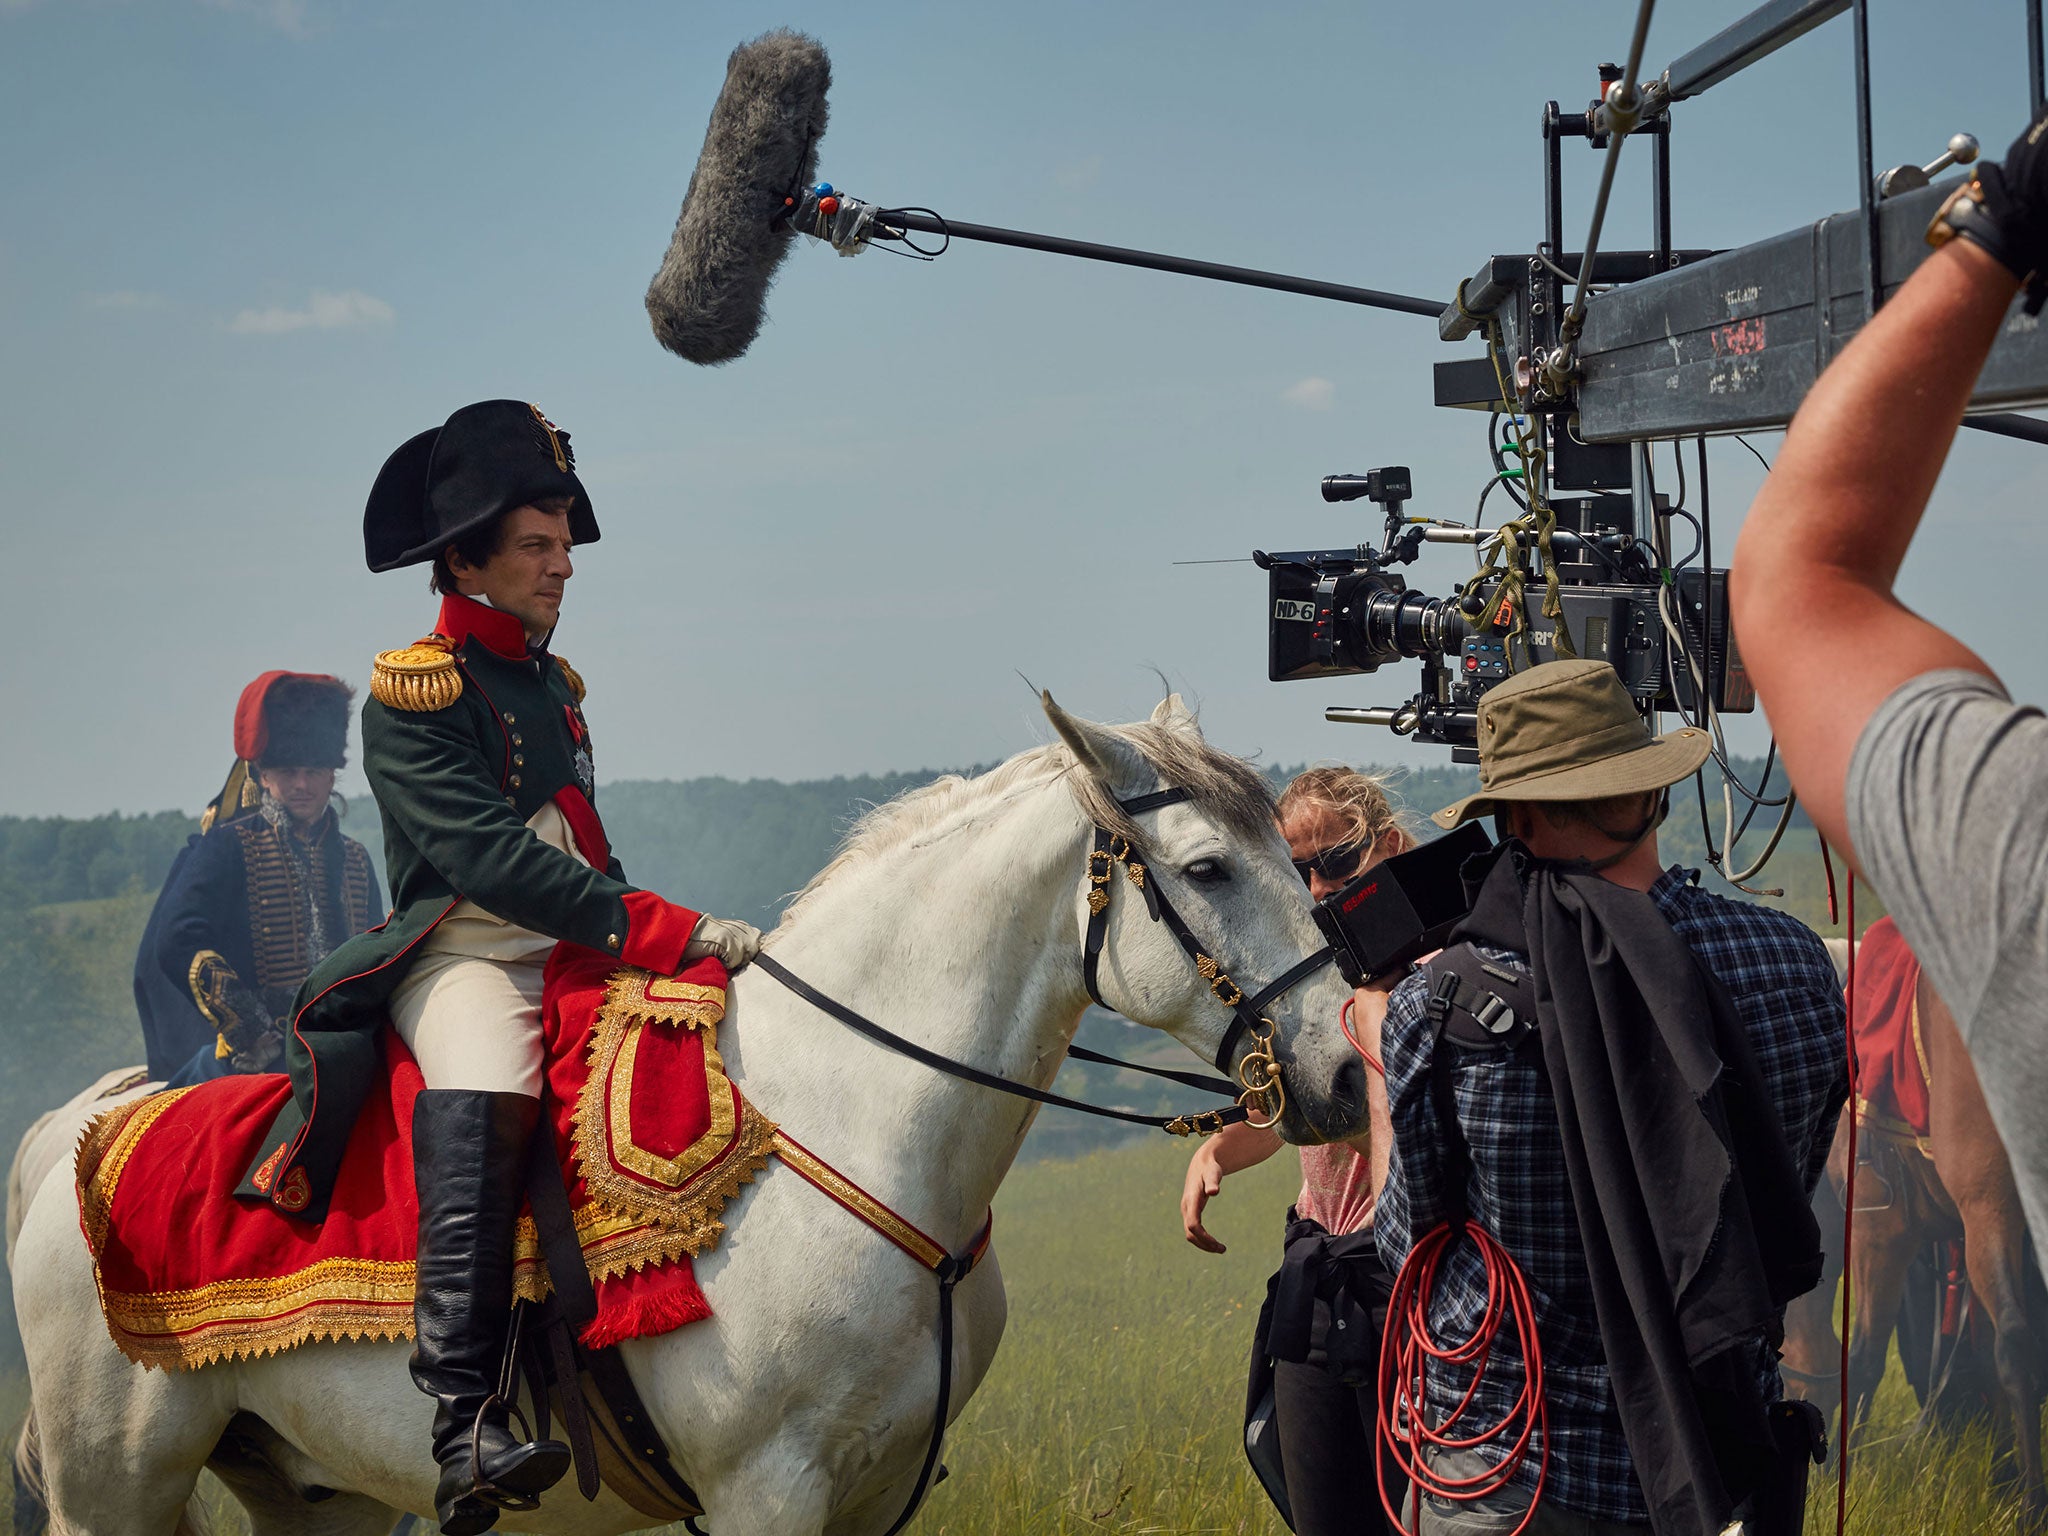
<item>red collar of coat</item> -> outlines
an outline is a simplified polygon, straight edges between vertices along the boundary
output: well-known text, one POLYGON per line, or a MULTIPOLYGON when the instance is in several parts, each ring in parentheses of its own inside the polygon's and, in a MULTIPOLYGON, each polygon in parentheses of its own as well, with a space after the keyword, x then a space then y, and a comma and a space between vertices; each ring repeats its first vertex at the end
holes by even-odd
POLYGON ((529 658, 529 648, 522 621, 517 616, 491 607, 463 595, 450 593, 445 595, 435 631, 459 647, 471 637, 478 639, 487 649, 507 659, 524 660, 529 658))

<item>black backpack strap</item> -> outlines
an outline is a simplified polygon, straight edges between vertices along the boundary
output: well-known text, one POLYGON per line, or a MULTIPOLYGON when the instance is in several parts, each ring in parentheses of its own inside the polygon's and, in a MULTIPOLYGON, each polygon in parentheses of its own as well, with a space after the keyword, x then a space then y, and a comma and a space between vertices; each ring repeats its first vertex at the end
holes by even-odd
POLYGON ((1461 1062, 1474 1056, 1507 1056, 1534 1041, 1537 1030, 1534 979, 1523 971, 1486 960, 1470 943, 1452 946, 1427 963, 1423 972, 1432 982, 1426 1010, 1431 1032, 1431 1092, 1439 1125, 1445 1168, 1445 1196, 1453 1226, 1462 1226, 1469 1213, 1466 1195, 1471 1172, 1470 1149, 1457 1115, 1454 1074, 1461 1062))

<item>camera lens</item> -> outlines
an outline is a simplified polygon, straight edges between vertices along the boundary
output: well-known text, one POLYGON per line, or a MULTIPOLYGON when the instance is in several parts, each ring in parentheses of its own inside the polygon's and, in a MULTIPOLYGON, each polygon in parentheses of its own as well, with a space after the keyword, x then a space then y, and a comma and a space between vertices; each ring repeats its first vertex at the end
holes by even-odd
POLYGON ((1449 600, 1430 597, 1417 591, 1380 591, 1372 593, 1364 603, 1359 625, 1363 647, 1379 665, 1404 657, 1419 657, 1446 652, 1460 645, 1466 632, 1466 622, 1449 600))

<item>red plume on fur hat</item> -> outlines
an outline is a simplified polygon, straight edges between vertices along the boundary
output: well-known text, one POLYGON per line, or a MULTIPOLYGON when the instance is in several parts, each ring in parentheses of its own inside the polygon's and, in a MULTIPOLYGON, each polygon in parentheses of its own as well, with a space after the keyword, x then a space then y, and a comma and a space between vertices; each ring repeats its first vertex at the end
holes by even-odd
POLYGON ((326 674, 303 674, 279 670, 263 673, 243 690, 234 716, 234 750, 239 758, 264 767, 340 768, 344 762, 352 689, 340 679, 326 674))

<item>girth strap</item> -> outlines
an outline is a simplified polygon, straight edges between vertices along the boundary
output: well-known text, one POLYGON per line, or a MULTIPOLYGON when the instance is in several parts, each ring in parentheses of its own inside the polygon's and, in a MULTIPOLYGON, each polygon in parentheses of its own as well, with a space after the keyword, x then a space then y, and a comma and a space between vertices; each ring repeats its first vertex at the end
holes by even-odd
POLYGON ((779 1129, 775 1138, 775 1150, 783 1163, 933 1273, 939 1288, 939 1330, 938 1380, 933 1429, 916 1483, 903 1508, 884 1536, 898 1536, 914 1515, 933 1482, 949 1414, 954 1340, 953 1291, 980 1263, 992 1240, 993 1210, 989 1212, 976 1237, 956 1254, 779 1129))

